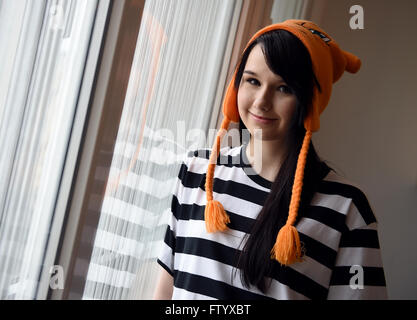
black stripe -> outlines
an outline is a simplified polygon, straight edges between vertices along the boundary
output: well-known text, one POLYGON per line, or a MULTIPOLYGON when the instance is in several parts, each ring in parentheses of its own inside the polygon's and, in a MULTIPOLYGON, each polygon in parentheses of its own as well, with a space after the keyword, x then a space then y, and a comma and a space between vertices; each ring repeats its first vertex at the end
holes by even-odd
POLYGON ((171 210, 175 218, 179 220, 200 219, 201 213, 205 211, 204 210, 204 206, 200 206, 196 204, 180 204, 176 195, 173 195, 171 207, 171 210))
POLYGON ((229 180, 228 181, 222 180, 218 178, 215 178, 213 184, 213 189, 216 193, 220 193, 227 194, 234 197, 246 200, 258 205, 263 206, 267 197, 269 193, 247 185, 237 182, 229 180))
POLYGON ((240 231, 249 234, 255 221, 256 220, 237 214, 235 214, 229 211, 225 211, 229 214, 230 219, 230 223, 227 225, 229 229, 234 230, 240 231))
POLYGON ((337 182, 323 180, 319 185, 318 192, 331 195, 339 195, 347 198, 351 198, 354 204, 363 218, 367 225, 376 221, 376 218, 370 206, 367 198, 361 190, 354 186, 341 183, 337 182))
POLYGON ((170 270, 170 268, 163 263, 160 259, 157 259, 157 263, 167 271, 170 275, 174 277, 174 273, 170 270))
MULTIPOLYGON (((184 187, 191 188, 196 188, 201 187, 205 191, 204 187, 206 178, 206 173, 202 174, 196 173, 189 171, 187 171, 187 173, 185 177, 181 179, 181 181, 184 187)), ((185 169, 182 168, 181 170, 187 170, 186 166, 184 164, 185 169)))
POLYGON ((302 216, 321 222, 321 223, 330 227, 342 233, 348 230, 345 223, 346 216, 339 212, 329 208, 320 206, 313 206, 311 205, 307 207, 307 209, 302 215, 302 216))
POLYGON ((174 234, 172 230, 171 230, 169 225, 168 224, 164 239, 164 241, 174 252, 176 245, 176 239, 174 234))
POLYGON ((274 299, 264 296, 253 293, 249 291, 232 286, 220 281, 215 280, 201 276, 175 270, 174 273, 174 286, 192 292, 204 295, 215 298, 221 300, 274 300, 274 299))
POLYGON ((230 247, 224 245, 216 242, 204 239, 192 237, 176 237, 176 243, 175 252, 189 254, 197 256, 204 257, 232 266, 236 266, 235 259, 239 251, 230 247))
MULTIPOLYGON (((173 214, 177 220, 199 220, 204 221, 204 216, 205 206, 201 206, 196 204, 179 204, 177 197, 174 194, 172 203, 171 210, 173 214)), ((226 211, 230 218, 230 223, 228 224, 228 228, 233 230, 237 230, 242 232, 249 233, 253 224, 255 220, 241 215, 237 214, 227 210, 226 211)))
MULTIPOLYGON (((386 286, 385 277, 383 268, 379 267, 367 267, 363 266, 363 284, 366 286, 386 286)), ((334 268, 331 279, 330 284, 331 286, 336 285, 349 285, 352 278, 359 273, 356 271, 352 270, 352 273, 349 273, 351 266, 339 266, 334 268)), ((356 283, 356 281, 353 282, 356 283)))
POLYGON ((313 259, 331 269, 332 269, 336 260, 337 252, 329 247, 318 241, 298 231, 300 237, 300 241, 304 244, 305 251, 305 255, 313 259))
POLYGON ((305 296, 310 299, 325 299, 328 293, 328 289, 322 286, 308 277, 289 267, 285 267, 281 266, 278 262, 275 262, 273 270, 271 274, 269 274, 270 277, 287 286, 293 290, 305 296))
POLYGON ((339 247, 356 247, 373 248, 380 249, 378 235, 376 230, 368 230, 354 229, 354 230, 344 233, 341 238, 340 242, 339 247))
POLYGON ((182 163, 178 174, 178 178, 180 179, 183 184, 184 184, 184 178, 186 177, 188 170, 188 169, 185 163, 182 163))

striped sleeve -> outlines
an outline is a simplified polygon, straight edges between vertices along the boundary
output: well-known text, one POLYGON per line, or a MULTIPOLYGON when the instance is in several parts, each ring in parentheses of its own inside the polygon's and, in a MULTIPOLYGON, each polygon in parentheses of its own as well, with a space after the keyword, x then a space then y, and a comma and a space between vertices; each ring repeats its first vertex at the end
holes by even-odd
POLYGON ((335 263, 332 274, 327 299, 330 300, 376 300, 387 299, 387 291, 378 234, 378 224, 366 197, 361 191, 357 190, 357 196, 353 196, 351 207, 347 215, 346 220, 347 229, 342 233, 340 240, 335 263))
POLYGON ((173 276, 174 274, 174 261, 175 257, 176 237, 176 228, 178 220, 180 207, 179 202, 182 193, 184 188, 183 183, 187 174, 189 160, 192 153, 188 153, 187 157, 183 160, 175 183, 173 187, 171 206, 171 211, 169 215, 168 223, 165 234, 158 257, 157 262, 169 273, 173 276))

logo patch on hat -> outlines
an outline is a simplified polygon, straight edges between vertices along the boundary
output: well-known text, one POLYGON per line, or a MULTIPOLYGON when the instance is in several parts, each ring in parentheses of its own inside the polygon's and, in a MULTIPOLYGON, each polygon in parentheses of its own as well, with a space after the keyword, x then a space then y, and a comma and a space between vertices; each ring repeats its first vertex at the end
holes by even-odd
POLYGON ((326 35, 319 31, 310 27, 311 23, 308 23, 308 25, 304 25, 307 23, 305 22, 300 22, 299 25, 310 31, 312 33, 319 36, 326 44, 332 40, 326 36, 326 35))
POLYGON ((332 40, 330 39, 325 35, 322 33, 318 31, 313 29, 308 29, 314 34, 319 35, 322 40, 327 43, 328 42, 332 40))

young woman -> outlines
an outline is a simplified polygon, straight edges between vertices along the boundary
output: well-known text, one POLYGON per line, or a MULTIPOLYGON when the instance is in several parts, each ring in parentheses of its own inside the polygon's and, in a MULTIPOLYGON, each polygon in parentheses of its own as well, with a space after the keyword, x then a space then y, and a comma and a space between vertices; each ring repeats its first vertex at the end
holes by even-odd
POLYGON ((224 119, 213 149, 192 151, 182 164, 172 202, 172 214, 158 261, 162 268, 155 295, 156 299, 382 299, 387 298, 385 279, 380 252, 376 219, 364 193, 332 170, 317 155, 311 140, 312 132, 319 130, 319 116, 329 102, 332 85, 346 71, 356 73, 362 64, 357 57, 341 49, 330 36, 312 22, 303 20, 289 20, 263 28, 254 35, 245 49, 226 93, 223 108, 224 119), (238 147, 220 149, 220 141, 231 121, 239 123, 242 144, 238 147), (250 132, 248 141, 242 141, 244 129, 250 132))

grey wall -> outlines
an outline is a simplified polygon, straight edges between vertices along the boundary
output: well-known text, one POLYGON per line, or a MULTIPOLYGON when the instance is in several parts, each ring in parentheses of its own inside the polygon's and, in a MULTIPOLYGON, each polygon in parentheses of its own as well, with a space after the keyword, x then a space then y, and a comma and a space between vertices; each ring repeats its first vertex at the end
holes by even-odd
POLYGON ((343 172, 349 180, 357 183, 367 195, 379 223, 379 235, 389 294, 389 299, 417 299, 417 107, 417 1, 411 0, 386 1, 366 0, 354 1, 340 0, 336 1, 314 0, 312 4, 321 10, 314 10, 309 18, 315 21, 339 43, 340 47, 355 54, 361 58, 363 64, 361 70, 355 76, 346 72, 334 86, 330 103, 322 115, 320 132, 313 134, 313 140, 322 158, 329 160, 331 165, 343 172), (359 3, 364 9, 364 30, 351 30, 349 26, 349 7, 359 3))

